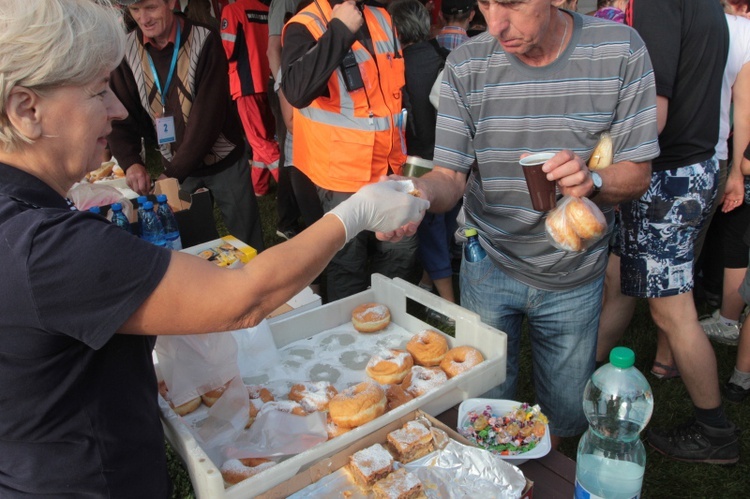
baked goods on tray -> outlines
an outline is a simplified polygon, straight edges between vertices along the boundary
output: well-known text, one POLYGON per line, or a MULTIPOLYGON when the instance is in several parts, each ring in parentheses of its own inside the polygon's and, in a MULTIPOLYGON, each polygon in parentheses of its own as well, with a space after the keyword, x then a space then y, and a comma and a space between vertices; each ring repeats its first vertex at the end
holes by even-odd
POLYGON ((367 490, 379 480, 388 475, 393 469, 394 460, 391 454, 380 444, 378 443, 359 451, 350 456, 348 468, 356 483, 366 490, 367 490))
POLYGON ((355 307, 352 313, 352 322, 355 329, 360 332, 366 333, 377 332, 387 327, 391 320, 390 310, 385 305, 377 303, 365 303, 355 307))
POLYGON ((417 421, 407 421, 402 428, 392 431, 386 436, 389 447, 394 451, 397 460, 402 463, 407 463, 417 459, 426 455, 433 451, 432 433, 426 426, 417 421))

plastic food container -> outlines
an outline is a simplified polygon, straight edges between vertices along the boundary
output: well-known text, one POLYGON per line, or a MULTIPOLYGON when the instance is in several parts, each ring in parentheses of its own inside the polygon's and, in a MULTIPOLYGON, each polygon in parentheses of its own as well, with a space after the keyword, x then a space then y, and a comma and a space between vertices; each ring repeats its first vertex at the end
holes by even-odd
MULTIPOLYGON (((511 400, 474 398, 463 401, 459 406, 457 424, 457 430, 460 434, 468 419, 468 412, 482 412, 488 405, 491 409, 493 415, 500 416, 504 415, 519 406, 523 403, 511 400)), ((530 451, 515 455, 506 456, 500 455, 502 459, 508 461, 517 466, 531 459, 541 458, 549 453, 551 449, 551 443, 548 425, 545 425, 546 430, 544 436, 537 446, 530 451)))
MULTIPOLYGON (((469 345, 481 350, 485 361, 428 393, 405 404, 362 426, 287 459, 255 476, 225 489, 219 467, 223 463, 213 463, 189 430, 184 419, 176 415, 166 402, 160 398, 161 415, 166 437, 185 463, 198 499, 217 498, 241 499, 258 496, 311 467, 320 460, 330 457, 383 427, 418 409, 435 416, 469 398, 478 396, 505 380, 507 343, 507 337, 504 333, 481 322, 478 315, 400 279, 390 279, 374 273, 371 288, 363 292, 269 324, 277 348, 281 349, 294 342, 305 340, 314 348, 330 350, 334 345, 320 345, 315 336, 346 324, 351 324, 351 312, 357 305, 367 302, 383 303, 390 309, 392 324, 415 334, 427 328, 435 329, 407 311, 407 306, 426 306, 455 321, 455 338, 447 337, 451 347, 469 345)), ((239 356, 253 353, 240 351, 239 356)))

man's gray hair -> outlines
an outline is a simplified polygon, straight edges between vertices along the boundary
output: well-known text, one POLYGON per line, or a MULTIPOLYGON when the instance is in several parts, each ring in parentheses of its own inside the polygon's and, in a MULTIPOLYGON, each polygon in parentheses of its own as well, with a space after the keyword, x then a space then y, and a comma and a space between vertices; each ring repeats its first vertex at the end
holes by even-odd
POLYGON ((108 0, 3 0, 0 5, 0 146, 8 152, 29 139, 19 133, 11 124, 7 115, 6 103, 12 89, 19 85, 42 93, 46 89, 71 85, 85 85, 93 82, 103 70, 113 70, 123 58, 125 48, 125 32, 120 10, 108 0))
POLYGON ((388 10, 391 16, 401 44, 405 46, 416 43, 428 40, 430 37, 430 18, 429 13, 423 4, 416 0, 396 0, 389 5, 388 10))

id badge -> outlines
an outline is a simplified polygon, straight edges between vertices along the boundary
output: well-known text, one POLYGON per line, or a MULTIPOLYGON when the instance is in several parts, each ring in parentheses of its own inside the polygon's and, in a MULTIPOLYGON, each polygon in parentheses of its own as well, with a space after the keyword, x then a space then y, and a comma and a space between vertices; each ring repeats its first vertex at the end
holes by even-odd
POLYGON ((156 119, 157 140, 159 145, 171 143, 176 141, 175 133, 174 116, 163 116, 156 119))

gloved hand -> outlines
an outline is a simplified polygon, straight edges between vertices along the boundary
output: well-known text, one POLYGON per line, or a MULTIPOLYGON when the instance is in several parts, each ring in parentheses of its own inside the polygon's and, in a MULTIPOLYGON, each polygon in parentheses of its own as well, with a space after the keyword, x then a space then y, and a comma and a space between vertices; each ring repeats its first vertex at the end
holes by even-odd
POLYGON ((423 218, 424 214, 429 207, 429 201, 414 196, 408 193, 415 188, 411 181, 397 181, 389 180, 366 185, 348 199, 329 211, 341 220, 346 230, 346 243, 363 230, 386 232, 393 231, 410 223, 418 223, 423 218))

